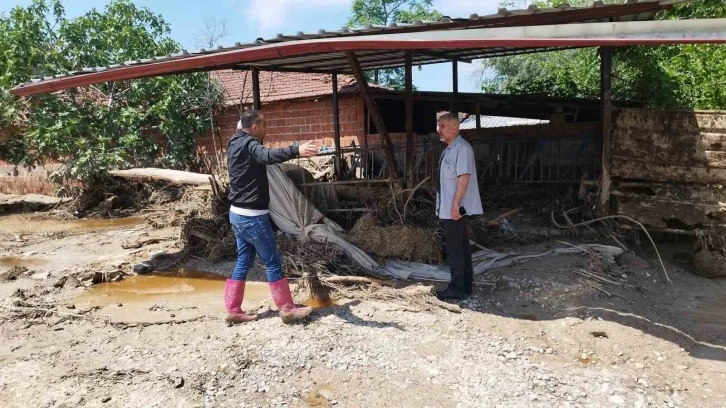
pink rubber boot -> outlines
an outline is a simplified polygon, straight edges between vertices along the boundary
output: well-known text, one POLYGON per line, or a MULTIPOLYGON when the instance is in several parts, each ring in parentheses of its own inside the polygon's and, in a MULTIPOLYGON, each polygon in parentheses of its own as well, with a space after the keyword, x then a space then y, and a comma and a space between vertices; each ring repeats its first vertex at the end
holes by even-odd
POLYGON ((289 286, 288 280, 285 278, 276 282, 269 283, 273 300, 279 310, 280 316, 285 323, 297 321, 308 317, 313 311, 312 307, 302 306, 298 306, 294 304, 289 286))
POLYGON ((224 298, 225 306, 227 314, 225 321, 229 324, 237 324, 255 320, 258 316, 254 315, 249 315, 242 311, 241 307, 243 299, 246 281, 240 281, 229 279, 226 282, 224 298))

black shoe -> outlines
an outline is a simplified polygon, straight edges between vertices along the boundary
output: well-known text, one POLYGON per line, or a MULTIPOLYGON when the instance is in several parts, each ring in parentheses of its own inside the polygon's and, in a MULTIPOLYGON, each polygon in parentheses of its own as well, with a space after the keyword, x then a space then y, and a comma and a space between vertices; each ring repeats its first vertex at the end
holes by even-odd
POLYGON ((448 288, 444 290, 436 292, 437 299, 443 300, 447 299, 452 300, 461 300, 466 299, 467 295, 465 292, 456 291, 448 288))

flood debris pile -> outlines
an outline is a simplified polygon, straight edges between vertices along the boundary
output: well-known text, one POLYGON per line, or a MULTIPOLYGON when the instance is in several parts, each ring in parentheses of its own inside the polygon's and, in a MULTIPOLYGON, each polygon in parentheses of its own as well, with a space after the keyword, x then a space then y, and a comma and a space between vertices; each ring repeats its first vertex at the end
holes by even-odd
POLYGON ((713 229, 709 230, 698 230, 695 232, 696 240, 694 247, 693 263, 695 267, 696 273, 702 276, 711 278, 722 277, 726 277, 726 230, 722 229, 713 229))
POLYGON ((182 248, 190 254, 202 257, 213 262, 232 257, 236 254, 236 245, 233 233, 230 224, 218 218, 209 219, 193 217, 189 219, 183 224, 179 238, 182 248))
POLYGON ((156 181, 136 181, 110 177, 97 180, 83 189, 75 189, 65 194, 71 194, 74 198, 66 204, 59 208, 57 215, 67 214, 74 217, 120 217, 132 215, 145 208, 165 205, 178 201, 183 194, 187 187, 156 181))
POLYGON ((179 237, 179 241, 183 251, 192 255, 200 256, 213 262, 233 257, 236 253, 236 244, 233 231, 229 222, 229 204, 226 198, 226 191, 216 194, 212 191, 203 191, 191 189, 185 193, 180 203, 177 217, 181 229, 179 237))
POLYGON ((403 226, 389 226, 381 225, 370 213, 361 217, 350 232, 350 241, 365 251, 381 258, 433 264, 440 264, 443 260, 443 255, 439 237, 436 231, 428 229, 403 226))
POLYGON ((26 322, 27 327, 38 324, 45 324, 51 327, 56 327, 67 321, 84 320, 90 322, 97 322, 108 323, 108 319, 102 316, 93 315, 97 308, 93 307, 85 310, 75 310, 75 306, 71 307, 59 305, 58 302, 41 297, 50 294, 50 288, 43 291, 25 290, 19 289, 14 293, 0 302, 0 322, 20 320, 26 322))
POLYGON ((29 275, 29 271, 26 267, 18 266, 14 266, 6 271, 0 274, 0 283, 5 282, 13 281, 24 276, 29 275))
POLYGON ((480 189, 486 216, 471 219, 472 240, 487 247, 532 244, 550 241, 553 237, 570 236, 579 236, 585 233, 595 233, 595 229, 561 229, 551 222, 553 214, 571 224, 590 219, 595 215, 590 211, 593 207, 587 205, 589 198, 586 193, 575 192, 571 187, 534 185, 510 183, 504 184, 482 185, 480 189))
POLYGON ((438 265, 444 262, 443 233, 435 211, 435 203, 428 178, 409 190, 394 189, 391 185, 389 193, 374 199, 362 199, 366 211, 354 224, 349 233, 349 241, 380 260, 390 259, 438 265))
POLYGON ((323 284, 328 287, 336 296, 353 299, 381 301, 398 305, 401 310, 413 312, 434 311, 441 309, 456 313, 460 313, 462 309, 457 305, 440 301, 434 295, 434 286, 416 284, 401 288, 395 288, 393 283, 385 281, 373 282, 366 284, 350 285, 350 283, 340 284, 327 280, 323 280, 323 284))
POLYGON ((312 157, 297 159, 293 163, 307 170, 311 175, 313 181, 329 181, 333 179, 334 173, 334 156, 319 156, 317 157, 312 157))
POLYGON ((304 243, 299 241, 296 237, 280 233, 277 237, 277 243, 283 259, 283 267, 287 274, 293 276, 303 276, 311 273, 321 275, 352 275, 358 272, 357 268, 347 263, 344 253, 338 248, 328 243, 318 243, 310 241, 304 243))

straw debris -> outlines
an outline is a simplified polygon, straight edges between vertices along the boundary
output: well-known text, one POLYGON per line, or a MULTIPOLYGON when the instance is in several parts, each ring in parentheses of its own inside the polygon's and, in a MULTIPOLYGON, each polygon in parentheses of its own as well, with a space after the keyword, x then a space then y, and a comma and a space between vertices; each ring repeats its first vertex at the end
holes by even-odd
POLYGON ((457 313, 461 313, 461 308, 457 305, 443 302, 436 298, 434 287, 416 284, 402 288, 397 288, 381 285, 374 283, 370 284, 346 286, 346 285, 334 283, 330 281, 322 280, 323 284, 331 289, 334 297, 352 299, 382 301, 399 305, 402 310, 416 312, 433 311, 439 309, 444 309, 451 312, 457 313))
POLYGON ((432 264, 440 264, 442 260, 442 249, 436 232, 424 229, 401 226, 380 226, 371 215, 366 214, 360 218, 351 231, 350 236, 350 241, 365 251, 379 257, 432 264))

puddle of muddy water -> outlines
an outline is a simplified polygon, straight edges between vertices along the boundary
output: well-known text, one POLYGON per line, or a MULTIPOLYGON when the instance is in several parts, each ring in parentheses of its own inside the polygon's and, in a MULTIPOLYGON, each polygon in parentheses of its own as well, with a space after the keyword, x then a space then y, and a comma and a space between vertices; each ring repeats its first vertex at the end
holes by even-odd
MULTIPOLYGON (((221 304, 225 285, 225 277, 217 274, 206 272, 181 269, 179 270, 156 273, 148 275, 136 275, 125 279, 119 282, 108 282, 93 286, 76 299, 77 302, 89 304, 93 306, 103 306, 119 304, 164 303, 162 302, 182 303, 192 299, 196 300, 202 297, 212 299, 216 302, 221 304)), ((245 289, 244 302, 265 300, 270 297, 268 285, 262 282, 248 282, 245 289)))
POLYGON ((332 386, 328 385, 319 385, 306 395, 303 399, 306 404, 312 407, 331 407, 331 403, 323 396, 327 394, 332 394, 333 390, 332 386))
MULTIPOLYGON (((145 275, 136 275, 117 282, 102 283, 89 288, 75 299, 73 303, 89 307, 101 307, 100 315, 105 316, 113 321, 136 322, 150 322, 168 319, 186 319, 202 315, 224 314, 223 297, 226 278, 220 274, 183 269, 145 275)), ((245 289, 243 307, 246 311, 254 311, 265 303, 271 303, 269 287, 266 282, 248 282, 245 289)), ((304 302, 316 308, 331 307, 340 303, 331 300, 322 302, 318 301, 304 302)))
POLYGON ((8 215, 0 216, 0 232, 19 234, 44 233, 77 232, 88 232, 97 231, 137 225, 144 223, 143 219, 139 217, 135 217, 104 219, 90 219, 64 220, 46 219, 20 214, 12 214, 8 215))
POLYGON ((50 261, 46 259, 36 258, 26 258, 14 256, 0 256, 0 269, 8 269, 14 267, 27 267, 25 268, 37 267, 46 265, 50 263, 50 261))
POLYGON ((318 299, 310 299, 303 302, 306 306, 310 306, 314 309, 320 309, 334 307, 339 305, 338 301, 331 299, 324 300, 318 299))

